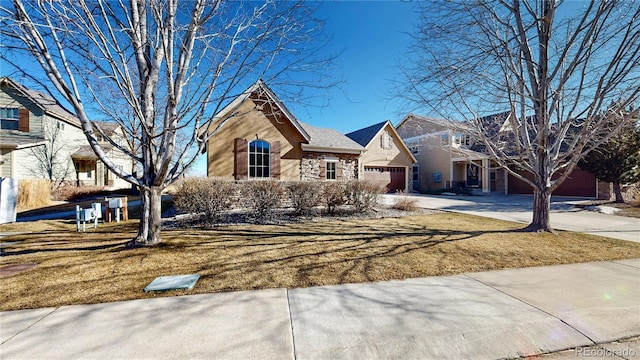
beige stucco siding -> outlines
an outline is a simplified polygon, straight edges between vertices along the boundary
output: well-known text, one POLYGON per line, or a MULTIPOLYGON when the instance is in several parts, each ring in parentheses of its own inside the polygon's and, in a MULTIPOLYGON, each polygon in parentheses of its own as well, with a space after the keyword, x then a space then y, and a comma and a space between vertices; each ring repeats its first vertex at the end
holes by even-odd
POLYGON ((383 148, 382 145, 381 137, 386 130, 389 135, 392 135, 392 131, 385 127, 379 132, 367 146, 367 151, 360 157, 360 163, 364 166, 406 167, 411 167, 413 162, 411 158, 403 148, 403 145, 400 139, 394 136, 391 136, 392 142, 390 148, 383 148))
POLYGON ((256 104, 248 98, 237 109, 238 116, 231 118, 208 140, 208 176, 215 177, 233 178, 234 172, 234 138, 241 138, 250 141, 260 139, 272 143, 276 141, 280 142, 281 150, 280 154, 281 180, 300 180, 300 160, 302 156, 301 143, 304 139, 287 119, 280 118, 277 111, 271 111, 266 104, 263 111, 255 110, 256 104))

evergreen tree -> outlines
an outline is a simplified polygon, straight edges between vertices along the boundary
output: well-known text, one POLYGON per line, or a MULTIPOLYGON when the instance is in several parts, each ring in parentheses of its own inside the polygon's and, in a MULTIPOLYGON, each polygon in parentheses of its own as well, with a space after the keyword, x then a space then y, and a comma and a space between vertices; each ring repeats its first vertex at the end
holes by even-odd
POLYGON ((594 173, 599 180, 613 183, 615 198, 615 202, 620 203, 624 202, 621 192, 621 184, 634 182, 640 180, 640 125, 637 121, 625 128, 618 135, 589 153, 581 159, 579 166, 583 169, 594 173))

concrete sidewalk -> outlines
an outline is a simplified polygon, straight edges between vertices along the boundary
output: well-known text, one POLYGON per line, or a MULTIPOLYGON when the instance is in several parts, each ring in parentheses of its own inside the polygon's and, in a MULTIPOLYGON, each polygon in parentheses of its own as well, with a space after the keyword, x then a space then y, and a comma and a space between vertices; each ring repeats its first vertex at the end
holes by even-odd
POLYGON ((519 269, 373 283, 340 285, 287 290, 277 289, 150 299, 92 305, 68 306, 0 313, 0 358, 5 359, 124 359, 194 358, 235 359, 383 359, 390 358, 451 359, 491 359, 520 357, 585 346, 640 335, 640 259, 519 269))
MULTIPOLYGON (((408 196, 416 200, 418 207, 444 210, 527 224, 532 221, 532 196, 520 195, 457 196, 441 196, 413 195, 408 196)), ((640 242, 640 219, 613 215, 608 215, 580 209, 574 205, 582 200, 567 198, 558 198, 552 197, 550 216, 551 226, 555 229, 586 233, 629 241, 640 242)), ((399 195, 386 194, 381 197, 381 203, 392 204, 399 195)))

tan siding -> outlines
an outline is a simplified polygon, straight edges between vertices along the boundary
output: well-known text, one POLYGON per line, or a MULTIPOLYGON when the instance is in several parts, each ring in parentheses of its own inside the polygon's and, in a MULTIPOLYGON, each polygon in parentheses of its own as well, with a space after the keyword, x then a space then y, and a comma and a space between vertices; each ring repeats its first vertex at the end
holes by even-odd
POLYGON ((12 177, 12 151, 9 149, 0 149, 0 177, 8 177, 6 178, 12 177))
POLYGON ((265 115, 272 113, 266 105, 264 111, 254 110, 256 104, 250 100, 246 100, 238 109, 239 116, 229 119, 209 141, 208 146, 208 176, 215 177, 233 178, 234 168, 234 138, 241 138, 251 141, 257 138, 270 142, 280 141, 281 159, 281 169, 280 180, 300 180, 300 161, 302 154, 301 147, 302 137, 288 120, 265 115))
POLYGON ((420 140, 420 154, 414 155, 418 161, 419 165, 419 190, 436 190, 444 188, 451 181, 449 168, 450 164, 450 153, 448 147, 440 145, 440 135, 435 135, 420 140), (438 183, 433 178, 435 173, 442 173, 442 181, 438 183))
MULTIPOLYGON (((8 87, 2 87, 2 91, 0 91, 0 107, 6 107, 25 108, 29 110, 29 134, 41 137, 43 136, 42 124, 44 113, 41 109, 34 104, 28 99, 22 96, 12 88, 8 87)), ((15 131, 10 132, 19 134, 22 132, 15 131)))

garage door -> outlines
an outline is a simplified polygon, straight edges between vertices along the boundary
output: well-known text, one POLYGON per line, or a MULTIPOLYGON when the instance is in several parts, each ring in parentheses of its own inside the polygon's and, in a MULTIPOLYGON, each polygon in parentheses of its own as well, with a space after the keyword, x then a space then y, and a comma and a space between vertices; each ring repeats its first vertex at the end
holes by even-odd
POLYGON ((405 168, 401 167, 365 167, 363 179, 376 182, 385 187, 386 187, 388 192, 395 192, 399 190, 404 191, 406 188, 405 183, 406 177, 405 168))
MULTIPOLYGON (((591 173, 585 170, 579 169, 575 169, 570 175, 553 193, 553 195, 560 196, 593 197, 597 197, 596 188, 597 185, 595 176, 591 173)), ((529 185, 510 174, 509 175, 508 189, 510 194, 532 194, 532 189, 529 185)), ((531 175, 527 174, 527 178, 532 179, 531 175)), ((553 178, 559 177, 559 174, 553 178)))

